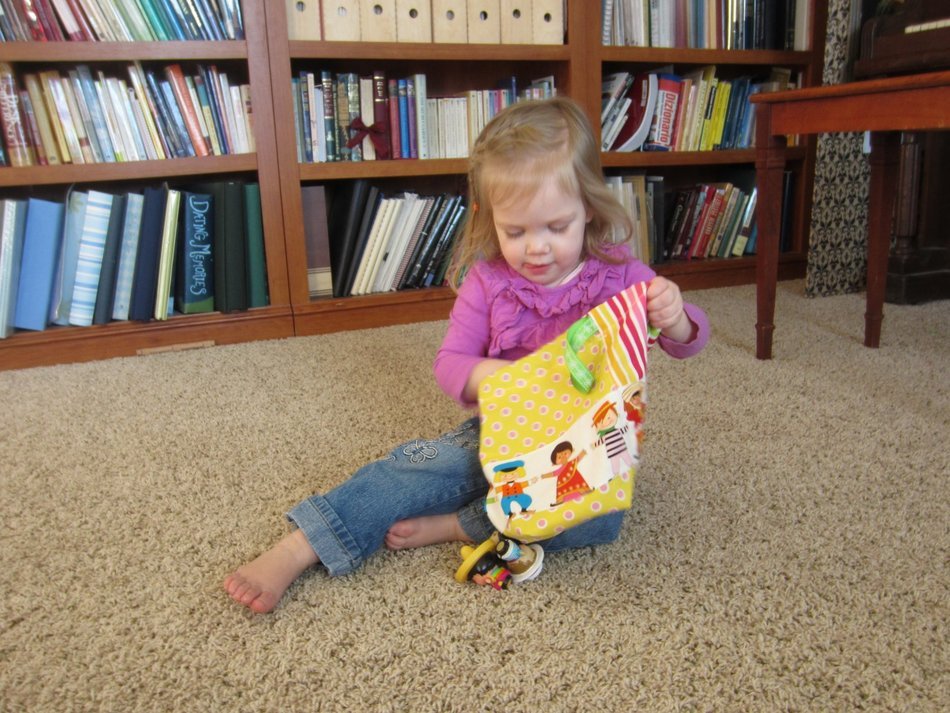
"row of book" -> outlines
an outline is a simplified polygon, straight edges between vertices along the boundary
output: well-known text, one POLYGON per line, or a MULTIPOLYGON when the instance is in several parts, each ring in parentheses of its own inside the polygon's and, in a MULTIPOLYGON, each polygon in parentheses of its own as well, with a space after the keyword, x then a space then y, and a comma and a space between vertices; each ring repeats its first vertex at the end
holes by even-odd
POLYGON ((809 0, 602 0, 602 43, 607 46, 668 47, 739 50, 744 49, 809 50, 811 13, 809 0))
POLYGON ((786 68, 774 67, 768 79, 757 80, 747 75, 729 79, 717 77, 715 65, 709 65, 682 75, 674 74, 670 68, 648 73, 615 72, 604 76, 602 83, 601 135, 603 151, 657 150, 662 151, 701 151, 746 148, 754 146, 755 111, 749 99, 753 94, 784 89, 790 85, 791 71, 786 68))
POLYGON ((460 158, 468 156, 470 147, 484 126, 502 109, 520 98, 538 99, 553 96, 556 92, 553 76, 538 78, 519 89, 516 78, 511 77, 503 88, 468 91, 448 97, 428 97, 426 74, 418 73, 399 78, 388 77, 380 70, 364 78, 353 72, 335 73, 325 70, 314 72, 303 70, 291 80, 299 162, 320 162, 401 159, 460 158))
POLYGON ((717 183, 705 183, 677 192, 673 200, 673 208, 666 238, 669 256, 673 259, 688 260, 715 257, 733 257, 754 253, 756 229, 755 214, 757 192, 755 188, 750 191, 745 191, 729 182, 717 183))
POLYGON ((244 38, 244 26, 240 0, 0 0, 0 41, 103 41, 236 40, 244 38))
POLYGON ((21 87, 9 63, 0 62, 0 122, 3 131, 2 164, 16 166, 117 162, 254 152, 256 146, 249 84, 234 84, 214 65, 198 65, 195 75, 186 74, 177 62, 158 70, 143 67, 139 61, 126 66, 128 80, 79 65, 63 74, 57 69, 23 73, 21 87))
POLYGON ((367 0, 331 0, 300 2, 296 0, 285 0, 291 40, 310 40, 380 42, 528 44, 562 44, 564 40, 564 0, 490 0, 415 0, 408 2, 389 0, 374 2, 367 0))
POLYGON ((467 209, 461 196, 449 193, 422 195, 410 192, 388 194, 364 180, 356 180, 328 201, 323 185, 306 185, 302 187, 311 297, 329 296, 341 297, 443 285, 452 249, 465 221, 467 209))
POLYGON ((241 310, 268 304, 259 184, 227 181, 194 185, 186 188, 146 187, 143 191, 114 194, 96 190, 71 190, 64 201, 40 199, 0 199, 0 336, 7 337, 16 329, 45 330, 50 324, 80 326, 128 320, 165 320, 175 311, 185 314, 241 310))

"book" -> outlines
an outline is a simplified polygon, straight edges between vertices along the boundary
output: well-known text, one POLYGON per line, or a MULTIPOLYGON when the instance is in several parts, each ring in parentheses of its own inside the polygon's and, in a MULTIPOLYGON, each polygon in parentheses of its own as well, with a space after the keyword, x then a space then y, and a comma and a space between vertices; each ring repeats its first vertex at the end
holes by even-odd
MULTIPOLYGON (((341 185, 331 196, 329 219, 331 241, 330 245, 335 297, 345 296, 343 290, 349 275, 352 263, 360 259, 355 253, 358 233, 363 215, 371 189, 369 182, 363 178, 341 185)), ((373 191, 374 201, 379 189, 373 191)))
POLYGON ((23 245, 27 202, 23 200, 3 199, 0 202, 0 338, 5 338, 13 333, 23 245))
POLYGON ((143 321, 152 319, 154 312, 159 260, 167 194, 167 187, 146 187, 143 192, 143 205, 138 249, 136 257, 129 311, 129 319, 143 321))
POLYGON ((647 141, 643 145, 644 150, 653 150, 668 151, 673 149, 673 131, 682 78, 672 74, 658 74, 657 79, 657 98, 647 141))
POLYGON ((64 203, 35 198, 28 199, 21 258, 18 293, 13 325, 21 329, 44 330, 48 325, 51 302, 65 212, 64 203))
POLYGON ((210 312, 214 310, 214 255, 213 251, 214 217, 213 194, 190 191, 181 191, 181 215, 180 238, 177 253, 177 271, 175 277, 175 307, 181 314, 190 314, 210 312))
POLYGON ((0 62, 0 124, 2 124, 3 140, 11 166, 32 166, 35 162, 35 154, 29 141, 23 119, 21 115, 19 95, 12 67, 8 62, 0 62))
POLYGON ((252 308, 268 306, 268 293, 266 259, 263 232, 260 184, 255 182, 244 183, 245 234, 247 280, 247 306, 252 308))
POLYGON ((328 227, 326 193, 325 186, 306 184, 301 186, 303 221, 307 258, 308 286, 310 297, 332 297, 334 280, 339 278, 332 273, 329 232, 328 227))
POLYGON ((613 142, 611 150, 622 151, 636 151, 642 147, 648 136, 656 110, 656 106, 659 94, 658 79, 656 73, 639 73, 635 78, 630 89, 630 104, 626 111, 625 118, 619 132, 613 142))
POLYGON ((248 304, 247 281, 247 267, 244 186, 241 180, 230 180, 200 183, 191 186, 190 191, 212 195, 213 211, 212 253, 213 259, 214 307, 216 311, 227 312, 247 309, 248 304))
POLYGON ((392 143, 390 113, 390 107, 387 95, 387 89, 388 85, 385 72, 377 70, 373 72, 373 122, 374 134, 377 138, 374 142, 376 158, 380 160, 392 159, 392 143))
POLYGON ((757 189, 753 189, 747 202, 738 233, 733 243, 731 255, 737 257, 742 256, 744 253, 751 234, 753 225, 755 221, 755 210, 757 198, 757 189))
POLYGON ((48 165, 57 165, 62 162, 58 144, 52 126, 47 104, 44 97, 38 77, 35 73, 28 73, 23 75, 23 82, 31 100, 41 139, 47 159, 48 165))
POLYGON ((102 260, 93 316, 93 324, 104 324, 110 321, 112 316, 115 293, 115 284, 119 253, 121 246, 127 199, 126 194, 120 194, 113 197, 102 260))
POLYGON ((392 228, 394 217, 399 208, 400 199, 392 197, 383 197, 375 214, 363 253, 355 272, 354 279, 350 294, 359 295, 367 293, 367 286, 369 279, 369 273, 373 270, 373 266, 377 263, 381 246, 385 243, 392 228))
POLYGON ((206 156, 210 155, 210 149, 205 140, 199 121, 197 111, 192 101, 181 66, 177 63, 165 66, 164 73, 172 91, 186 130, 192 145, 196 156, 206 156))
POLYGON ((75 280, 69 316, 69 324, 76 326, 90 326, 93 322, 94 314, 103 258, 113 202, 114 195, 90 189, 83 220, 75 280))
POLYGON ((88 193, 70 188, 65 201, 65 213, 63 231, 54 279, 49 318, 50 323, 64 326, 68 325, 77 266, 81 234, 88 197, 88 193))
POLYGON ((171 310, 170 300, 175 262, 175 258, 178 235, 181 191, 169 188, 166 193, 165 209, 163 216, 160 245, 158 256, 158 266, 155 289, 153 317, 157 320, 166 320, 171 310))
POLYGON ((118 265, 116 269, 116 282, 113 303, 112 319, 123 321, 128 320, 142 218, 144 198, 141 194, 132 192, 125 195, 126 203, 118 265))

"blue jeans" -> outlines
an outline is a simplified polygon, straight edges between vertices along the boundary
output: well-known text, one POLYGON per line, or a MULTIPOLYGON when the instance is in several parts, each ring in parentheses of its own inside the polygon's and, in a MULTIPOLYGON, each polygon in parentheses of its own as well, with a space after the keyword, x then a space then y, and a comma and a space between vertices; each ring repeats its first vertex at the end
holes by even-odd
MULTIPOLYGON (((489 487, 478 458, 479 422, 477 417, 465 422, 457 429, 434 440, 415 440, 397 447, 387 457, 362 467, 345 482, 324 495, 314 495, 296 506, 286 515, 304 534, 331 576, 348 574, 359 568, 367 558, 381 547, 386 533, 393 524, 403 519, 457 512, 461 528, 477 544, 492 535, 494 528, 485 511, 484 500, 489 487)), ((612 542, 618 535, 624 513, 612 513, 584 523, 542 543, 546 552, 612 542)))

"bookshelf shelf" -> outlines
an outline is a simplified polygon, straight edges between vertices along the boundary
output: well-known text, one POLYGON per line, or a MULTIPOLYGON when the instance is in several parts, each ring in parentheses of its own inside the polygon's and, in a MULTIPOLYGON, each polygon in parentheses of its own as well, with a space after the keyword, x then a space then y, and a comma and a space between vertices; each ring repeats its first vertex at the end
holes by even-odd
POLYGON ((17 168, 0 168, 0 187, 11 187, 29 185, 66 185, 76 183, 90 183, 143 180, 250 172, 256 171, 258 167, 257 155, 248 153, 196 158, 176 158, 159 161, 136 161, 113 163, 69 164, 58 166, 33 166, 17 168))
POLYGON ((480 62, 495 61, 567 62, 572 60, 571 45, 492 45, 444 43, 440 44, 368 42, 334 42, 293 40, 288 42, 290 58, 305 58, 394 61, 409 59, 418 60, 456 62, 467 60, 480 62))
POLYGON ((639 63, 657 66, 666 64, 687 65, 707 65, 768 66, 777 65, 798 68, 811 66, 815 61, 816 54, 812 51, 744 50, 725 50, 677 48, 629 47, 605 46, 601 48, 601 61, 606 62, 639 63))
POLYGON ((242 40, 227 40, 215 42, 193 41, 143 42, 81 42, 77 41, 55 42, 0 42, 0 61, 56 63, 67 62, 118 62, 160 60, 177 61, 200 60, 248 60, 247 42, 242 40))
MULTIPOLYGON (((609 152, 602 154, 602 162, 605 168, 625 167, 641 169, 659 167, 691 166, 755 164, 755 149, 736 149, 734 150, 699 151, 684 152, 680 151, 662 152, 609 152)), ((801 147, 789 148, 789 160, 803 159, 806 151, 801 147)))
POLYGON ((304 163, 299 165, 301 180, 341 180, 363 178, 387 178, 440 175, 460 175, 467 171, 466 159, 440 159, 418 160, 406 160, 323 163, 304 163))

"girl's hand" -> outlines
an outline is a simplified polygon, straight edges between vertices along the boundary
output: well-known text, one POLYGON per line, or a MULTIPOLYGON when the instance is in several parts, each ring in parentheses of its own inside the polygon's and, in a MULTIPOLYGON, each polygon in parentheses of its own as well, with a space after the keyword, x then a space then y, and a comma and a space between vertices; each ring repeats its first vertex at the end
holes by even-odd
POLYGON ((653 326, 663 331, 666 336, 675 341, 683 343, 690 341, 694 335, 695 328, 685 312, 683 299, 679 287, 673 282, 661 276, 656 276, 649 284, 647 290, 647 315, 649 323, 653 326))

